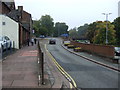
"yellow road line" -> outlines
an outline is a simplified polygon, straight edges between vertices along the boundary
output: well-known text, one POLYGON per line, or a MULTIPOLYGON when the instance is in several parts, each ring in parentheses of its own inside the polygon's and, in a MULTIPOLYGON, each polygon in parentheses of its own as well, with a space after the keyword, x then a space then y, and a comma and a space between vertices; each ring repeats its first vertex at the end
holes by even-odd
POLYGON ((69 81, 70 82, 70 88, 73 88, 72 86, 74 86, 75 88, 77 88, 77 86, 74 80, 73 80, 73 78, 60 66, 57 61, 54 59, 54 57, 50 54, 50 52, 47 50, 47 48, 46 48, 46 44, 45 44, 45 49, 47 51, 48 54, 51 58, 57 67, 59 71, 61 72, 67 79, 71 79, 69 81), (71 82, 73 82, 71 83, 71 82), (71 80, 71 81, 70 81, 71 80), (72 84, 73 83, 73 84, 72 84))
POLYGON ((70 82, 70 88, 74 88, 71 86, 73 86, 70 82))

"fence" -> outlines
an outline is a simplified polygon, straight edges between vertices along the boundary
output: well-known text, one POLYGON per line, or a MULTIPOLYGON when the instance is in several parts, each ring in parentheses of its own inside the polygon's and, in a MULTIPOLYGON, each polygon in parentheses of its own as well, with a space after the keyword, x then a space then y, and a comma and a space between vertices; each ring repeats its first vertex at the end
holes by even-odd
POLYGON ((44 54, 41 49, 39 41, 38 42, 38 76, 39 78, 38 85, 42 84, 42 85, 46 84, 44 82, 44 54))
POLYGON ((86 44, 80 43, 73 41, 71 41, 71 45, 72 43, 73 45, 81 47, 82 49, 89 52, 98 54, 99 55, 106 56, 104 57, 114 58, 114 47, 113 46, 105 45, 100 45, 90 44, 86 44))

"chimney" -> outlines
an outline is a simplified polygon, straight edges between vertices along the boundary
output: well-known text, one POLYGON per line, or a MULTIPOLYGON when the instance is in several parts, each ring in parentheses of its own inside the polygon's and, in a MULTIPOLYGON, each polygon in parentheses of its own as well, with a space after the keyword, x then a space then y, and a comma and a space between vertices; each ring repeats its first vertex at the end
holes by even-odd
POLYGON ((23 10, 23 6, 18 6, 18 11, 22 13, 23 10))
POLYGON ((22 18, 23 6, 18 6, 18 12, 20 12, 19 21, 22 21, 22 18))
POLYGON ((13 3, 11 3, 10 8, 13 10, 15 10, 15 4, 13 3))

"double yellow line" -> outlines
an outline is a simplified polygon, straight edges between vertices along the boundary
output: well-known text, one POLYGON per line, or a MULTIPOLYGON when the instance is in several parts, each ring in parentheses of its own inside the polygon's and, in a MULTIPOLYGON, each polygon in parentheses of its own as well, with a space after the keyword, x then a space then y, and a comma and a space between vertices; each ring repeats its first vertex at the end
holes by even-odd
POLYGON ((46 45, 45 43, 45 49, 47 52, 47 53, 51 58, 53 62, 54 62, 58 69, 66 78, 70 83, 70 88, 77 88, 77 86, 75 82, 71 76, 62 68, 51 54, 48 50, 47 51, 46 45))

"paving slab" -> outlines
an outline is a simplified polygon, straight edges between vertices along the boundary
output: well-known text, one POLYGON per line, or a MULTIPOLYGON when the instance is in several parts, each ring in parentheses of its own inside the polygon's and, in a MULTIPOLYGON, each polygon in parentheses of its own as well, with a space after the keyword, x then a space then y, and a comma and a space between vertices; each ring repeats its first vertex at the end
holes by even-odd
MULTIPOLYGON (((39 71, 38 64, 38 57, 37 45, 33 45, 35 46, 26 46, 18 50, 14 53, 8 56, 7 56, 5 60, 3 60, 2 65, 2 87, 5 88, 43 88, 57 88, 57 90, 62 87, 63 82, 69 88, 70 83, 68 81, 60 72, 57 68, 53 61, 52 61, 50 57, 46 52, 46 50, 43 50, 45 55, 44 58, 45 58, 44 65, 44 73, 45 73, 44 77, 45 85, 39 84, 38 83, 38 69, 39 71)), ((42 49, 44 49, 44 45, 41 45, 42 49)))
MULTIPOLYGON (((3 88, 12 88, 17 87, 21 88, 25 87, 28 88, 32 87, 37 88, 42 88, 42 86, 38 86, 38 70, 37 55, 37 45, 33 45, 35 46, 26 46, 21 49, 16 51, 17 52, 8 56, 7 57, 2 63, 2 84, 3 88)), ((45 86, 48 87, 50 86, 45 86)))

